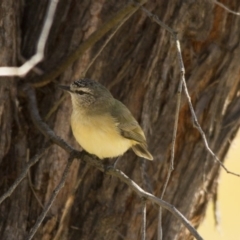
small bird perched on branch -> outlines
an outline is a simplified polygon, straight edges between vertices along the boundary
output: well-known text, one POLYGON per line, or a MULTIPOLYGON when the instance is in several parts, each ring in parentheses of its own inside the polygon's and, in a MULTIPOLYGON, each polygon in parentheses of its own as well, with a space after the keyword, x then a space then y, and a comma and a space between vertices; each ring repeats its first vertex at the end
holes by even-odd
POLYGON ((69 86, 59 86, 70 93, 73 107, 71 118, 71 125, 73 134, 77 141, 81 146, 84 149, 91 154, 95 155, 101 159, 106 158, 118 157, 118 156, 122 155, 130 148, 139 156, 149 160, 153 160, 152 156, 147 149, 146 139, 142 129, 131 113, 125 105, 113 97, 111 93, 104 86, 97 82, 89 79, 82 79, 74 82, 69 86))

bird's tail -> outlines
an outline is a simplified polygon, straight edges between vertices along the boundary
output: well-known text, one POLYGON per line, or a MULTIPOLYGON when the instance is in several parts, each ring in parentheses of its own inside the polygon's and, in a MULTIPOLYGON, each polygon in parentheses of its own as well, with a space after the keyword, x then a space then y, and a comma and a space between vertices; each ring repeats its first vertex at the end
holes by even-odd
POLYGON ((147 149, 147 148, 148 147, 143 144, 137 144, 133 146, 132 145, 132 150, 134 151, 137 156, 142 157, 149 160, 153 160, 153 157, 147 149))

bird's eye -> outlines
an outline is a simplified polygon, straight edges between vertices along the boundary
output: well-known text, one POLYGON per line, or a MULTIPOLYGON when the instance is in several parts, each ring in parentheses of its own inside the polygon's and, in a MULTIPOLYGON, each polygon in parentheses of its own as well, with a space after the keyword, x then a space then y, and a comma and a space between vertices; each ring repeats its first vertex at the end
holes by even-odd
POLYGON ((78 90, 74 92, 78 93, 76 94, 82 95, 86 93, 86 92, 79 90, 78 90))

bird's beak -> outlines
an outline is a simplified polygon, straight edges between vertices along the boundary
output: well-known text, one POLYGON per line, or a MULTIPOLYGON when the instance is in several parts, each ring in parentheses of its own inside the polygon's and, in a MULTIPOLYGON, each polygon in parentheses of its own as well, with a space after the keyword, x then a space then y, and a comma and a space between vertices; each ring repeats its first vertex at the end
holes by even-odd
POLYGON ((58 87, 66 91, 71 92, 70 87, 69 86, 59 85, 58 87))

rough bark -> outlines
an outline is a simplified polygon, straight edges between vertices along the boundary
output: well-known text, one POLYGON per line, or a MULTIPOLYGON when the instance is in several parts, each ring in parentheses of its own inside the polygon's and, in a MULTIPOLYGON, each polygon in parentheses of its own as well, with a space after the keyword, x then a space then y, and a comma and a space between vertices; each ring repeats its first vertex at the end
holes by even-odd
MULTIPOLYGON (((111 90, 114 96, 127 105, 144 129, 154 161, 150 162, 140 160, 130 151, 119 160, 118 167, 146 190, 160 197, 166 177, 170 156, 170 150, 176 104, 176 94, 180 76, 175 45, 169 33, 150 20, 140 9, 123 25, 89 70, 86 76, 99 81, 111 90)), ((188 87, 198 119, 206 134, 212 148, 222 161, 239 126, 240 104, 239 92, 240 30, 240 18, 225 11, 208 0, 186 1, 150 1, 145 6, 167 24, 179 32, 185 67, 188 87)), ((141 201, 125 184, 114 178, 110 178, 102 173, 75 160, 68 179, 36 235, 34 239, 139 239, 141 230, 141 201), (71 194, 80 176, 81 182, 74 198, 71 194), (64 210, 69 207, 68 216, 63 218, 64 210)), ((179 119, 174 168, 164 199, 178 208, 195 226, 199 225, 204 216, 207 204, 212 195, 216 193, 219 167, 208 154, 198 131, 193 126, 186 98, 183 97, 179 119)), ((37 77, 33 72, 23 79, 2 78, 0 82, 0 147, 1 173, 0 192, 4 193, 19 174, 29 155, 33 157, 47 141, 31 122, 24 98, 17 94, 17 82, 34 81, 37 77)), ((127 1, 89 1, 61 0, 59 4, 47 46, 45 59, 39 66, 45 73, 51 71, 72 51, 111 16, 127 3, 127 1)), ((16 65, 18 51, 27 59, 34 53, 46 10, 48 1, 28 1, 20 7, 15 5, 15 1, 1 0, 0 15, 3 30, 0 35, 2 45, 0 60, 1 65, 16 65)), ((1 213, 0 227, 2 239, 22 239, 31 228, 42 210, 29 185, 29 178, 25 178, 13 194, 0 205, 1 213)), ((68 96, 52 115, 46 119, 48 113, 63 94, 53 82, 44 87, 36 89, 41 116, 53 129, 56 133, 76 148, 80 149, 73 138, 69 123, 71 108, 70 98, 68 96)), ((47 201, 60 178, 67 160, 67 154, 57 146, 53 146, 31 170, 30 175, 35 191, 42 204, 47 201)), ((92 58, 106 38, 95 45, 61 75, 54 80, 58 83, 70 83, 82 75, 92 58)), ((191 239, 190 233, 168 212, 164 211, 163 218, 163 227, 164 239, 191 239)), ((147 239, 156 239, 158 208, 148 202, 147 207, 147 239)), ((233 10, 240 10, 239 0, 221 1, 233 10)))

